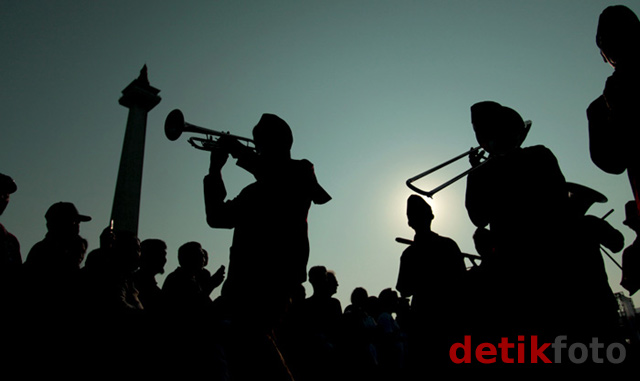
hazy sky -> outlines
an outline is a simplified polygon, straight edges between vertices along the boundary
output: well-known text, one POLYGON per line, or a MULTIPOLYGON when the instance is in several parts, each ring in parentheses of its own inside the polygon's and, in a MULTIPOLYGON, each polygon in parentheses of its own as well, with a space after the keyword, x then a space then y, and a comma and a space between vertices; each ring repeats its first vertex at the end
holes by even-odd
MULTIPOLYGON (((291 156, 313 161, 319 181, 334 198, 329 204, 311 207, 309 218, 311 249, 310 266, 320 264, 335 270, 340 284, 338 295, 345 307, 355 286, 365 287, 372 295, 395 285, 402 246, 394 241, 397 236, 412 238, 414 232, 406 225, 405 202, 411 193, 404 180, 477 144, 471 129, 469 107, 478 101, 493 100, 513 108, 534 122, 524 146, 543 144, 555 153, 567 181, 582 183, 607 195, 609 202, 593 206, 589 213, 601 216, 613 208, 609 221, 625 234, 627 246, 636 236, 624 224, 624 203, 632 198, 626 175, 603 174, 589 159, 586 108, 601 92, 611 68, 602 62, 594 40, 599 13, 608 5, 622 3, 640 12, 640 1, 547 0, 337 1, 107 1, 0 1, 0 113, 3 127, 0 142, 0 171, 13 177, 20 187, 0 221, 21 241, 23 258, 46 231, 44 213, 56 201, 69 201, 94 219, 81 225, 81 233, 95 250, 101 230, 108 225, 128 110, 117 103, 122 91, 147 64, 150 83, 161 90, 162 102, 149 113, 140 217, 139 238, 163 238, 170 246, 166 274, 177 267, 177 247, 188 241, 199 241, 211 254, 210 270, 227 263, 232 230, 213 230, 206 225, 201 182, 208 169, 208 155, 190 147, 184 138, 172 143, 163 134, 164 117, 174 108, 181 108, 190 123, 247 137, 263 112, 278 114, 292 126, 295 140, 291 156)), ((464 209, 464 179, 429 200, 435 211, 434 231, 454 239, 464 252, 475 253, 472 238, 474 229, 464 209)), ((234 196, 253 179, 230 160, 223 171, 230 196, 234 196)), ((416 184, 428 188, 469 166, 465 160, 456 168, 416 184)), ((611 287, 619 292, 620 270, 605 257, 611 287)))

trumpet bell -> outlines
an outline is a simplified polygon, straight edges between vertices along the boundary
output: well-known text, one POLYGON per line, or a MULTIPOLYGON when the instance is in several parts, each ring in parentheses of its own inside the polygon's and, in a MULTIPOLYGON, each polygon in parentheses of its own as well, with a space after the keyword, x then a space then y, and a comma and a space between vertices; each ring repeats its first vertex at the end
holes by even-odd
POLYGON ((165 120, 164 128, 166 137, 170 140, 173 141, 177 140, 182 134, 184 130, 185 126, 185 121, 183 113, 178 109, 173 109, 168 115, 165 120))

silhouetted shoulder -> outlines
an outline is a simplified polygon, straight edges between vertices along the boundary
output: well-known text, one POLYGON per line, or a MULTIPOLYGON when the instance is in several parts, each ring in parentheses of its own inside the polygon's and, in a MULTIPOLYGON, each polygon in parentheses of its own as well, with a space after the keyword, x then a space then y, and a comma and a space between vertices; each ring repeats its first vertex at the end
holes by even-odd
POLYGON ((298 172, 303 175, 303 179, 305 180, 305 184, 309 189, 311 196, 312 201, 316 204, 324 204, 332 199, 331 197, 319 183, 315 175, 315 171, 314 166, 309 160, 305 159, 299 160, 292 160, 292 162, 297 171, 298 172))
POLYGON ((542 160, 550 162, 557 162, 556 157, 550 149, 543 145, 535 145, 533 146, 525 147, 521 149, 522 154, 530 157, 534 157, 538 160, 542 160))
POLYGON ((19 241, 15 236, 6 230, 4 226, 0 223, 0 253, 2 256, 2 265, 6 266, 9 265, 18 265, 22 264, 22 260, 19 241))
POLYGON ((454 240, 448 237, 440 236, 438 234, 438 238, 441 240, 441 244, 451 250, 452 251, 456 252, 454 251, 460 252, 459 246, 457 244, 454 240))

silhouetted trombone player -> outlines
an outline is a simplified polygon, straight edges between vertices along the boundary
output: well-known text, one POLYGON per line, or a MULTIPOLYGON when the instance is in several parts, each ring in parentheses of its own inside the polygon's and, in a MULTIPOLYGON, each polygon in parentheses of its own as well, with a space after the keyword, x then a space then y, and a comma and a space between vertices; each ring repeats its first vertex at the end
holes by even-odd
MULTIPOLYGON (((307 160, 293 160, 290 155, 293 139, 292 131, 285 121, 273 114, 263 114, 253 131, 253 139, 243 139, 255 144, 255 148, 249 148, 239 142, 237 137, 222 134, 214 144, 205 141, 205 149, 211 151, 209 173, 204 179, 204 193, 207 222, 212 228, 234 229, 227 278, 222 288, 220 301, 225 310, 230 311, 233 331, 243 336, 234 338, 230 361, 243 357, 249 362, 230 365, 240 378, 255 379, 287 379, 287 369, 270 360, 279 356, 273 344, 272 330, 284 312, 291 295, 306 280, 309 245, 307 230, 307 216, 311 203, 324 204, 332 197, 318 184, 312 163, 307 160), (255 182, 247 186, 234 199, 228 200, 221 171, 230 154, 239 160, 237 164, 250 171, 256 178, 255 182)), ((203 132, 207 134, 212 131, 185 124, 183 129, 190 132, 203 132)), ((180 115, 169 116, 180 122, 180 115)))
POLYGON ((602 94, 589 105, 587 112, 589 127, 589 147, 592 161, 603 171, 612 174, 621 174, 626 170, 628 175, 632 192, 638 209, 640 212, 640 156, 638 156, 638 146, 640 142, 640 123, 638 117, 640 106, 640 29, 640 22, 634 12, 624 5, 608 6, 600 15, 597 29, 596 42, 604 61, 614 67, 614 72, 607 80, 602 94))
MULTIPOLYGON (((563 270, 555 267, 555 263, 563 253, 567 241, 562 232, 565 228, 567 195, 566 182, 555 157, 549 149, 541 145, 521 148, 530 126, 515 110, 491 101, 475 103, 471 108, 471 120, 478 143, 490 155, 482 165, 468 175, 465 204, 471 221, 477 228, 488 227, 493 237, 495 264, 503 282, 504 297, 520 301, 503 312, 510 323, 527 324, 517 320, 530 315, 533 322, 542 323, 534 315, 540 316, 553 307, 553 296, 563 291, 555 288, 563 270)), ((471 155, 470 160, 472 167, 478 163, 478 155, 471 155)))

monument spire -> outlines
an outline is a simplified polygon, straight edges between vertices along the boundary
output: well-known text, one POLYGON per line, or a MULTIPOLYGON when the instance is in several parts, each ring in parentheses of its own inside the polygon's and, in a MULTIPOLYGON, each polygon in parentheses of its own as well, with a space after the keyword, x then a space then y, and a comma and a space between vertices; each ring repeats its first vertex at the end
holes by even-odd
POLYGON ((138 234, 138 227, 143 165, 147 118, 148 112, 158 104, 162 98, 157 95, 161 91, 151 86, 148 79, 146 63, 141 70, 138 78, 134 80, 122 91, 122 95, 119 101, 120 105, 127 107, 129 111, 124 139, 118 173, 111 216, 115 230, 125 230, 138 234))

